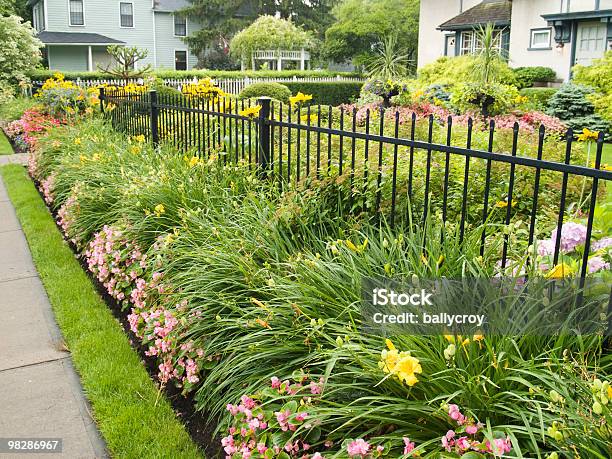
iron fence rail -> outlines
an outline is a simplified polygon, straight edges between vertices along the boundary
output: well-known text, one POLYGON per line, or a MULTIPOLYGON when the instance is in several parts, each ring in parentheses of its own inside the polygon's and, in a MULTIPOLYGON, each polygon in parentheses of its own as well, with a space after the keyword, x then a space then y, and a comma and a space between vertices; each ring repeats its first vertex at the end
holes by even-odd
POLYGON ((456 146, 453 118, 439 121, 433 115, 421 120, 413 113, 407 117, 392 109, 368 112, 360 119, 356 110, 349 111, 330 107, 291 107, 263 98, 255 102, 245 100, 192 98, 154 93, 128 94, 119 89, 109 93, 101 90, 102 108, 114 127, 131 135, 143 135, 156 145, 167 141, 183 152, 227 162, 244 162, 258 169, 268 180, 277 180, 280 189, 315 188, 325 180, 341 192, 341 202, 334 204, 339 217, 351 213, 369 214, 385 220, 394 226, 418 214, 423 225, 429 216, 445 225, 456 226, 462 241, 469 227, 480 231, 480 253, 484 255, 492 231, 502 232, 500 266, 502 270, 508 266, 512 244, 524 251, 536 242, 542 230, 540 222, 545 211, 557 227, 553 257, 555 265, 561 257, 561 230, 567 219, 568 204, 574 204, 574 212, 586 214, 586 243, 580 266, 581 279, 586 278, 593 235, 595 209, 605 198, 600 181, 612 186, 612 172, 602 169, 604 134, 600 133, 594 147, 594 166, 573 164, 574 134, 570 129, 565 135, 565 151, 562 161, 545 160, 547 132, 542 125, 531 137, 532 144, 519 148, 519 124, 515 124, 512 130, 510 152, 494 152, 496 127, 493 121, 485 125, 470 119, 460 137, 466 146, 456 146), (506 228, 519 219, 524 219, 528 226, 525 237, 515 242, 506 228), (487 149, 472 147, 476 135, 485 137, 487 149), (443 142, 435 142, 435 127, 445 128, 443 142), (533 156, 518 155, 520 149, 536 152, 533 156), (248 116, 245 110, 254 109, 255 116, 248 116), (522 202, 515 209, 515 200, 520 198, 522 202), (577 190, 581 188, 581 193, 577 203, 577 190))

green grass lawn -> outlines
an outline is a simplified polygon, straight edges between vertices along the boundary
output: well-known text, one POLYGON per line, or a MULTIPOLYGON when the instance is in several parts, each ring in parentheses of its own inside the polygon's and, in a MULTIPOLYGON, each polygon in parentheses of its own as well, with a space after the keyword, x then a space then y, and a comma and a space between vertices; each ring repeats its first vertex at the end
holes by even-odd
POLYGON ((603 149, 602 164, 606 164, 610 166, 612 166, 612 143, 605 143, 603 149))
POLYGON ((10 155, 14 153, 11 145, 8 139, 2 130, 0 128, 0 155, 10 155))
POLYGON ((120 325, 99 295, 64 240, 24 168, 16 165, 3 166, 0 171, 28 241, 36 267, 44 284, 56 318, 81 380, 86 395, 93 407, 93 415, 113 457, 130 458, 194 458, 203 457, 177 418, 169 403, 150 378, 120 325))

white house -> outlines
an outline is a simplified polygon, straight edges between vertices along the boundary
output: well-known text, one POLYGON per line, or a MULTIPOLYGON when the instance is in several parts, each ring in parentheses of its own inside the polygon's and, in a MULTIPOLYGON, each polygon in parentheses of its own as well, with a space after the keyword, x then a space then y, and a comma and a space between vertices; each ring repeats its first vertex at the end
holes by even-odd
POLYGON ((156 68, 183 70, 192 69, 197 63, 197 57, 191 53, 184 38, 201 27, 198 23, 180 13, 180 11, 191 4, 186 0, 132 0, 128 1, 102 0, 28 0, 33 12, 33 24, 38 33, 39 39, 46 45, 45 50, 50 70, 79 71, 96 70, 98 66, 106 66, 111 58, 105 50, 110 43, 147 49, 149 54, 142 64, 149 64, 156 68))
POLYGON ((479 46, 474 31, 478 26, 493 23, 498 31, 498 46, 506 51, 511 67, 532 66, 546 66, 555 70, 559 78, 567 81, 571 75, 571 68, 576 64, 589 65, 594 59, 602 57, 606 50, 612 49, 612 0, 421 0, 418 66, 421 67, 443 56, 455 56, 474 52, 479 46))

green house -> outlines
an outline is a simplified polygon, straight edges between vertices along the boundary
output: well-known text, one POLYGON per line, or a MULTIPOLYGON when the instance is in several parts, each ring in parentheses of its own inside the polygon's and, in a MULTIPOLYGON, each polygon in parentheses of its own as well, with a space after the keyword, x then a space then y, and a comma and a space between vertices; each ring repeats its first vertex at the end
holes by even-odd
POLYGON ((135 47, 148 50, 148 57, 142 61, 142 65, 150 64, 155 68, 185 70, 193 68, 197 63, 197 57, 190 52, 185 38, 200 28, 199 23, 179 12, 190 5, 187 0, 143 0, 121 1, 95 0, 28 0, 33 12, 33 24, 41 41, 45 44, 45 51, 50 69, 61 71, 93 71, 100 67, 105 67, 111 63, 111 59, 106 50, 107 46, 113 44, 135 47))

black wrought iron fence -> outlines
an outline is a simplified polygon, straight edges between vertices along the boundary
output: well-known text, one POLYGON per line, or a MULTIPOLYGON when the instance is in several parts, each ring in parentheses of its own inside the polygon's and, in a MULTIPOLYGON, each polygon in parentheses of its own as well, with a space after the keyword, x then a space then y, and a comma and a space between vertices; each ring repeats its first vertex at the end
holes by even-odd
POLYGON ((601 169, 605 134, 601 133, 588 149, 583 144, 577 145, 572 130, 564 134, 561 144, 559 132, 549 134, 543 126, 522 138, 518 123, 510 130, 496 130, 495 122, 469 119, 463 126, 453 126, 453 119, 439 120, 432 115, 423 119, 402 110, 386 109, 361 112, 339 108, 315 106, 290 106, 264 98, 257 101, 161 94, 154 93, 128 94, 119 89, 109 94, 101 91, 102 108, 114 127, 132 136, 143 135, 154 144, 169 143, 181 151, 215 161, 245 163, 258 169, 267 180, 275 180, 282 190, 307 188, 328 199, 340 217, 347 214, 367 214, 383 218, 392 226, 408 221, 424 222, 429 218, 456 229, 462 240, 470 227, 481 231, 481 255, 485 250, 490 232, 499 232, 502 238, 501 269, 506 267, 513 248, 523 252, 555 227, 553 263, 557 264, 562 254, 562 228, 570 216, 586 218, 586 241, 579 273, 583 279, 587 273, 592 240, 603 236, 600 222, 595 223, 596 210, 611 200, 606 190, 612 180, 612 171, 601 169), (514 233, 506 229, 513 225, 518 229, 514 233))

